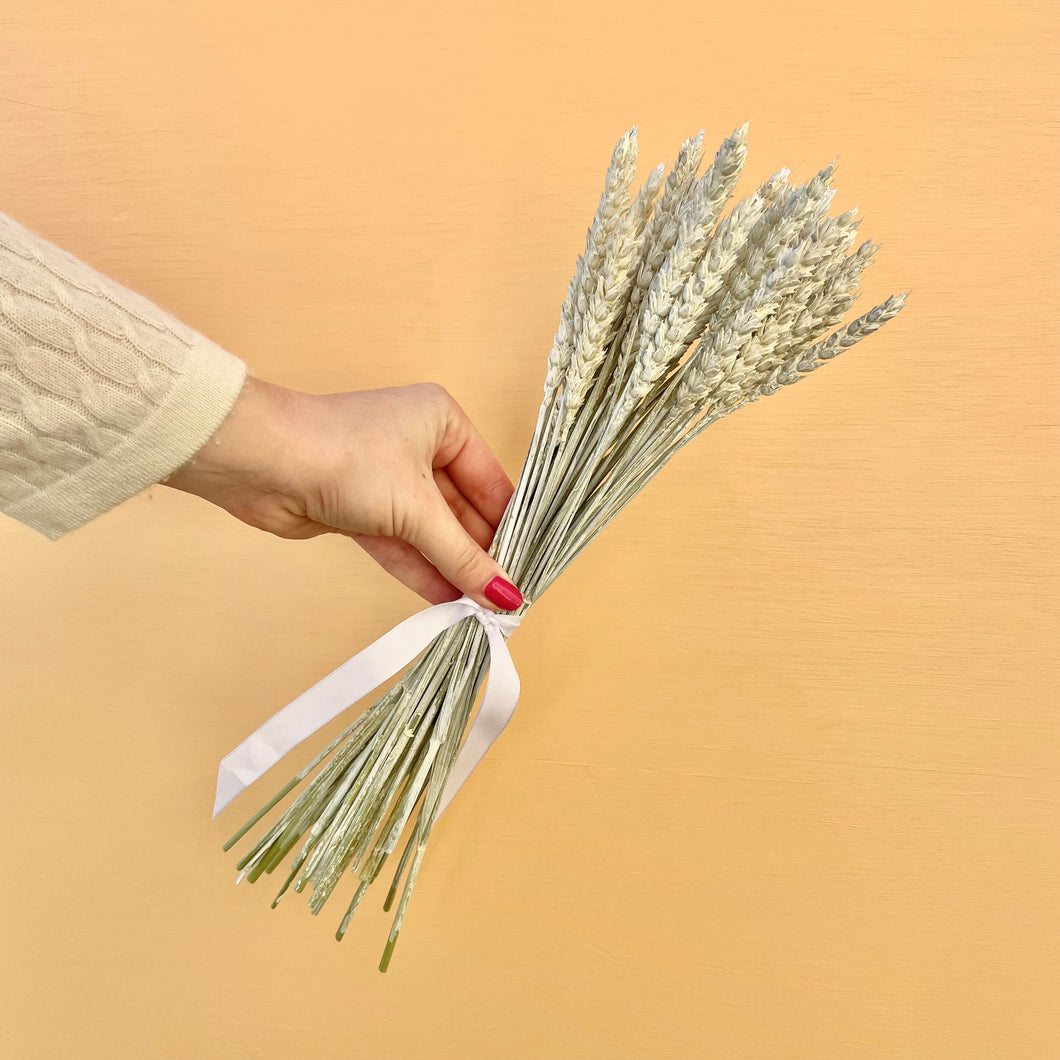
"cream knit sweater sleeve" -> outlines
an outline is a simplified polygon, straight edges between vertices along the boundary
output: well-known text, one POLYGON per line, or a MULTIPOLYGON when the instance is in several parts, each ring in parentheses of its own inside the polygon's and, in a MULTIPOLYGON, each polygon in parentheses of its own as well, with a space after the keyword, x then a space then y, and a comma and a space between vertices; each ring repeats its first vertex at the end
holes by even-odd
POLYGON ((191 458, 220 426, 242 389, 247 365, 148 300, 117 283, 0 212, 0 510, 54 540, 160 480, 191 458))

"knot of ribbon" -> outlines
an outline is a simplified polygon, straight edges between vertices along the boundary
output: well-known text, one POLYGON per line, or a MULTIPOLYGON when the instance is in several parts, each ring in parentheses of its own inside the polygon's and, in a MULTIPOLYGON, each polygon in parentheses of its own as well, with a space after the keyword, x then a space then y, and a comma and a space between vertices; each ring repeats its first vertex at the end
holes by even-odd
POLYGON ((417 657, 435 637, 466 617, 474 616, 486 631, 491 660, 484 698, 451 769, 436 816, 441 813, 511 719, 519 697, 519 678, 505 642, 521 621, 521 616, 495 612, 464 594, 460 599, 436 604, 410 616, 282 708, 220 761, 213 817, 242 791, 276 763, 283 755, 417 657))

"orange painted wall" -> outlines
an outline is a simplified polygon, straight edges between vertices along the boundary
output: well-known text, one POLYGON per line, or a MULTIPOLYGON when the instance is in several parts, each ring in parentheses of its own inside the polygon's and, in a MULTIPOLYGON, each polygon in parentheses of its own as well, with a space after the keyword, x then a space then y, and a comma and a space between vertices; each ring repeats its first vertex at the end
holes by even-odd
POLYGON ((291 543, 254 530, 196 498, 157 486, 56 544, 0 520, 0 840, 0 1055, 13 1058, 498 1060, 902 1057, 1027 1060, 1053 1056, 1060 1009, 1058 611, 1058 37, 1055 4, 710 5, 397 3, 8 0, 0 17, 0 208, 245 358, 255 375, 315 393, 439 380, 460 400, 514 477, 523 462, 560 306, 617 138, 639 125, 642 178, 702 126, 708 151, 750 117, 752 147, 738 195, 784 164, 801 182, 838 154, 834 211, 861 206, 863 236, 884 242, 858 306, 913 291, 899 319, 809 380, 720 423, 687 448, 535 607, 511 643, 524 689, 516 718, 436 829, 389 973, 375 971, 390 920, 374 887, 341 946, 331 938, 345 898, 314 919, 299 895, 270 912, 273 885, 238 888, 222 842, 290 772, 284 767, 211 823, 216 762, 266 716, 423 603, 342 537, 291 543))

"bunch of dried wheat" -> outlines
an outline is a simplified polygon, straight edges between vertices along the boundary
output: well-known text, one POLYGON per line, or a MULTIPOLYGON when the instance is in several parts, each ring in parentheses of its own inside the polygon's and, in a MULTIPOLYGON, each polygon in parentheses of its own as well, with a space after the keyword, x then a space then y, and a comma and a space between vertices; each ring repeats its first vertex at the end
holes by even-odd
MULTIPOLYGON (((538 420, 520 479, 489 551, 524 591, 520 616, 681 447, 721 417, 802 377, 896 316, 906 297, 898 294, 833 332, 855 299, 860 275, 880 246, 867 242, 852 250, 858 225, 853 210, 829 217, 834 162, 803 185, 790 186, 782 168, 719 220, 745 164, 746 123, 722 143, 705 174, 697 178, 703 133, 685 142, 668 177, 659 165, 629 202, 637 158, 636 126, 623 136, 614 150, 600 203, 566 296, 548 365, 538 420)), ((293 882, 296 892, 311 884, 310 908, 317 914, 349 867, 361 879, 335 937, 342 939, 354 911, 419 806, 384 907, 389 909, 404 875, 405 882, 379 970, 389 962, 445 788, 487 667, 486 637, 480 623, 463 620, 438 636, 402 678, 294 778, 225 845, 226 851, 322 761, 331 757, 291 805, 239 862, 241 880, 271 872, 300 844, 274 905, 293 882)))

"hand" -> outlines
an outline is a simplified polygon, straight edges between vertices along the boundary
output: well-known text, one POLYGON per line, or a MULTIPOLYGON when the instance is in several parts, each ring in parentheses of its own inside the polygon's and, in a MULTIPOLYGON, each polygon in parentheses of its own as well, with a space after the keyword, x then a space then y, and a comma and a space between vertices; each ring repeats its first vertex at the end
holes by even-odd
POLYGON ((391 574, 433 604, 465 595, 496 610, 515 610, 523 600, 502 569, 486 552, 514 490, 512 483, 462 409, 445 389, 433 383, 326 395, 308 395, 248 377, 241 395, 220 428, 190 461, 164 480, 165 484, 210 500, 246 523, 285 538, 306 538, 336 532, 351 537, 391 574))

